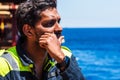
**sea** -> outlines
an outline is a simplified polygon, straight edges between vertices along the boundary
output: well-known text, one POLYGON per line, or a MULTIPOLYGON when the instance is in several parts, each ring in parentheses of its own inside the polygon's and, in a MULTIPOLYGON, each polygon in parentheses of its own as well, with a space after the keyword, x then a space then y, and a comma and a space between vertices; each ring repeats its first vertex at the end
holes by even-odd
POLYGON ((74 56, 75 56, 80 68, 81 68, 81 72, 82 72, 86 80, 120 80, 120 28, 63 28, 63 32, 62 35, 64 35, 65 39, 65 43, 61 44, 70 48, 74 56))

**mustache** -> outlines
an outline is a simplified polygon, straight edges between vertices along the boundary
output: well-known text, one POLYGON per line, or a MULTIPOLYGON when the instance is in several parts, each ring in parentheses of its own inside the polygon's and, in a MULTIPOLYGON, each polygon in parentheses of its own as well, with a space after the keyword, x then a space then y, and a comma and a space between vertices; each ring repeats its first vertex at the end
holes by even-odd
POLYGON ((59 32, 54 32, 57 37, 58 38, 63 35, 62 34, 62 33, 58 31, 59 32))

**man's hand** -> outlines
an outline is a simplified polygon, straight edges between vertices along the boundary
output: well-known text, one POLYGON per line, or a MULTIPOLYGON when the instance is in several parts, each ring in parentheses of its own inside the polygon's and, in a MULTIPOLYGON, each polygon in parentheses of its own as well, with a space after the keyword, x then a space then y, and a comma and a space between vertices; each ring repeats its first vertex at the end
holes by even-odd
POLYGON ((58 63, 62 62, 65 56, 63 52, 61 50, 61 46, 62 40, 65 38, 62 36, 60 36, 58 40, 57 37, 54 33, 45 33, 40 37, 39 42, 39 43, 41 47, 46 49, 50 56, 55 59, 58 63))

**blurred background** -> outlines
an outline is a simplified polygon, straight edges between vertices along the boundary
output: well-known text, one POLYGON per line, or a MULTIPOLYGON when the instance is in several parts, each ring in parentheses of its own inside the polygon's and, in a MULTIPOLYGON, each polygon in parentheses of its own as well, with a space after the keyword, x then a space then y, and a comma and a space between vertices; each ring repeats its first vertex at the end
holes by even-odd
POLYGON ((0 49, 3 48, 8 48, 8 47, 16 45, 17 35, 16 23, 15 20, 16 22, 15 17, 15 12, 18 7, 19 3, 23 1, 24 0, 0 0, 0 49))
MULTIPOLYGON (((86 79, 87 80, 120 80, 120 58, 119 60, 120 52, 120 4, 120 0, 58 0, 58 7, 57 7, 62 19, 60 24, 62 25, 63 29, 63 33, 62 33, 65 37, 65 43, 61 44, 70 48, 72 52, 76 58, 81 69, 86 79)), ((17 35, 16 23, 15 16, 15 12, 19 5, 19 3, 25 0, 0 0, 0 49, 7 48, 11 46, 15 46, 18 38, 17 35)))

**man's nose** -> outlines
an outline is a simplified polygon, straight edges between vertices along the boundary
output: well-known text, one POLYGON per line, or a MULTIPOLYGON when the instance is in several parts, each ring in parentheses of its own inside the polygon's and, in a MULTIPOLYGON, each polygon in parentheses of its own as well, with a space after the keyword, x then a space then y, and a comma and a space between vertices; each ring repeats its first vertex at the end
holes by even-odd
POLYGON ((55 26, 54 30, 57 31, 62 31, 62 26, 57 22, 55 25, 55 26))

